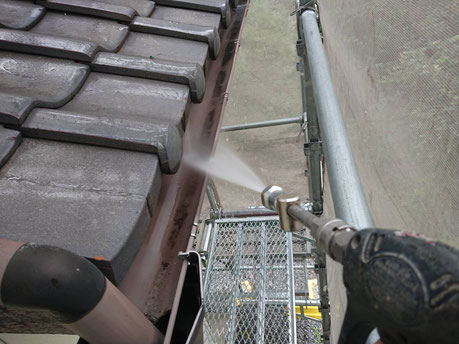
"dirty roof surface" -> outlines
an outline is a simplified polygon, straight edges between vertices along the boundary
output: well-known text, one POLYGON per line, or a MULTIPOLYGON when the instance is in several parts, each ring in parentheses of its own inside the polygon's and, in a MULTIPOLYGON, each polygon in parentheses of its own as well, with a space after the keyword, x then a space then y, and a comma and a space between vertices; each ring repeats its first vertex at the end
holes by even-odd
POLYGON ((50 0, 42 1, 2 0, 0 4, 0 236, 7 239, 59 246, 91 259, 116 284, 122 280, 139 249, 156 208, 163 176, 177 171, 181 159, 182 137, 185 131, 190 103, 199 103, 204 96, 207 62, 217 57, 220 49, 219 31, 231 21, 231 9, 227 0, 74 0, 50 0))

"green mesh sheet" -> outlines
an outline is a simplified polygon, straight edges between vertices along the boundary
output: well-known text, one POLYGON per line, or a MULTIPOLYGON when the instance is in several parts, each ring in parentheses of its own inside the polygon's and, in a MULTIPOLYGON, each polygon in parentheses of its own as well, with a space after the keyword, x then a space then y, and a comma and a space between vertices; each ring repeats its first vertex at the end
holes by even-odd
POLYGON ((459 49, 459 3, 454 0, 433 1, 419 0, 390 0, 386 1, 350 0, 319 0, 319 6, 325 46, 334 83, 363 185, 375 224, 380 227, 397 228, 420 232, 459 247, 459 97, 458 93, 459 49))

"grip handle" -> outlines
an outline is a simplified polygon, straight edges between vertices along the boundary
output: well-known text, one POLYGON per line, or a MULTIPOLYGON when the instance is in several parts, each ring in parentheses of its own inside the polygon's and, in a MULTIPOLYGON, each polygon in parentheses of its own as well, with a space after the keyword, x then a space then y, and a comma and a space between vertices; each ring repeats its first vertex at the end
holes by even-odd
POLYGON ((367 336, 373 327, 377 327, 384 343, 459 343, 459 327, 457 323, 459 316, 459 252, 451 247, 415 234, 381 229, 366 229, 356 233, 352 238, 345 252, 343 262, 343 278, 348 296, 348 308, 340 337, 339 343, 358 343, 367 336))

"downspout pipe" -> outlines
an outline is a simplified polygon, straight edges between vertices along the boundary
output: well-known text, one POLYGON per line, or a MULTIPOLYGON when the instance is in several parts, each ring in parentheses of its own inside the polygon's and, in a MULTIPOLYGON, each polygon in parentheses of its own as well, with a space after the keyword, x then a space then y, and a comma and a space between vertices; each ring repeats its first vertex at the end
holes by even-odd
POLYGON ((130 302, 93 264, 86 259, 66 250, 52 246, 33 244, 0 239, 0 303, 10 308, 45 310, 50 311, 56 319, 73 332, 92 344, 104 344, 108 343, 119 344, 150 344, 162 342, 163 336, 135 305, 130 302))

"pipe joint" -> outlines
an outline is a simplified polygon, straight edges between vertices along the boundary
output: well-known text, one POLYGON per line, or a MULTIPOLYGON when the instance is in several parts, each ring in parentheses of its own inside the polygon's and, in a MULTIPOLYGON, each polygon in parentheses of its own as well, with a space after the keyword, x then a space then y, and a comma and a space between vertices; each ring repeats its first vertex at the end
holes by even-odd
POLYGON ((14 308, 50 310, 59 322, 68 323, 79 320, 92 310, 101 300, 106 288, 106 280, 102 272, 86 259, 71 252, 57 247, 28 243, 21 246, 14 254, 9 261, 1 281, 1 300, 7 306, 14 308))
POLYGON ((299 205, 300 201, 298 197, 290 197, 286 196, 283 189, 279 186, 271 185, 264 189, 261 195, 262 203, 265 207, 278 212, 279 216, 280 223, 280 227, 286 232, 294 232, 300 230, 299 224, 292 218, 288 215, 288 208, 293 205, 299 205))

